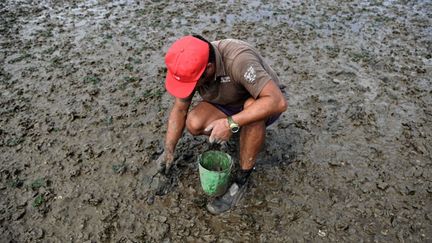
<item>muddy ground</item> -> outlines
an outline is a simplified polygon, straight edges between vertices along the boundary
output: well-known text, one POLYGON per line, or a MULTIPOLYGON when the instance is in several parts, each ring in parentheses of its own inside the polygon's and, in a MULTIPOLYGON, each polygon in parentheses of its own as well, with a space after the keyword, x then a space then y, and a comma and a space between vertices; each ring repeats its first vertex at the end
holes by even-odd
MULTIPOLYGON (((163 1, 7 1, 0 2, 0 174, 0 236, 1 242, 269 242, 399 242, 432 242, 432 55, 432 5, 430 1, 287 1, 283 3, 279 1, 224 1, 218 4, 211 1, 193 1, 170 3, 163 1), (164 53, 172 42, 184 34, 199 33, 209 39, 238 38, 254 44, 279 74, 289 103, 289 108, 279 121, 268 129, 266 143, 260 156, 248 191, 240 205, 232 211, 219 216, 212 216, 204 210, 207 198, 200 189, 196 156, 210 147, 204 138, 194 138, 186 133, 178 146, 176 166, 169 176, 154 175, 153 161, 161 152, 166 120, 172 99, 164 90, 164 53)), ((232 140, 228 152, 237 157, 237 142, 232 140)))

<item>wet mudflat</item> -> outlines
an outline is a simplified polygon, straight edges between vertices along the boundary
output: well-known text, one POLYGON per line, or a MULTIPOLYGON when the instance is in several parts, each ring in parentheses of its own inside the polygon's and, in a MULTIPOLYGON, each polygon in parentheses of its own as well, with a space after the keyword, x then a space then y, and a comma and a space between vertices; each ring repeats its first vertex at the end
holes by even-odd
MULTIPOLYGON (((307 241, 426 242, 432 240, 432 80, 432 3, 420 1, 326 1, 310 3, 299 1, 254 1, 250 2, 224 1, 218 4, 208 1, 169 4, 163 1, 72 1, 68 3, 53 3, 49 1, 3 1, 0 6, 0 241, 35 242, 198 242, 272 242, 307 241), (205 211, 206 200, 199 184, 197 156, 209 148, 205 138, 194 138, 186 134, 178 145, 177 164, 167 176, 158 175, 151 162, 162 152, 162 140, 171 99, 163 87, 165 73, 163 57, 170 44, 180 36, 193 33, 201 34, 209 39, 238 38, 254 44, 279 74, 289 103, 289 110, 267 132, 268 139, 261 154, 248 191, 240 205, 231 212, 218 216, 211 215, 205 211)), ((227 151, 236 159, 239 144, 233 139, 227 151)))

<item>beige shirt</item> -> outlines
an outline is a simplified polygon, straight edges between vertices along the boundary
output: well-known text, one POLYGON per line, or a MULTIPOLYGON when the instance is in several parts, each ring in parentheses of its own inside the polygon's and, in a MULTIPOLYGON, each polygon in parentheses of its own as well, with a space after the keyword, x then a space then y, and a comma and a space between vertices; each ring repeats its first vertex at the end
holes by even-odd
POLYGON ((256 49, 249 44, 240 40, 230 39, 215 41, 212 44, 215 50, 216 64, 216 71, 215 80, 197 89, 203 100, 213 103, 234 107, 238 107, 243 105, 246 99, 250 97, 257 98, 265 85, 272 79, 278 86, 279 82, 278 77, 274 71, 263 59, 256 49))

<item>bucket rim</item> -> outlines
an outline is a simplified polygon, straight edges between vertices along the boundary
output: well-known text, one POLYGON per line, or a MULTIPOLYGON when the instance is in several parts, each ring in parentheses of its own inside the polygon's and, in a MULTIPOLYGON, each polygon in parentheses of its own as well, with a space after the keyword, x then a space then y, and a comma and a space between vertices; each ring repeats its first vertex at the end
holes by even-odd
POLYGON ((234 163, 233 162, 232 157, 227 153, 221 151, 215 150, 209 150, 204 152, 200 154, 199 153, 198 159, 198 163, 199 167, 200 167, 205 170, 210 172, 217 173, 225 173, 231 171, 234 163), (229 167, 224 170, 220 171, 215 171, 209 170, 202 165, 201 164, 201 159, 204 153, 208 153, 206 152, 217 152, 225 154, 229 159, 230 163, 229 167))

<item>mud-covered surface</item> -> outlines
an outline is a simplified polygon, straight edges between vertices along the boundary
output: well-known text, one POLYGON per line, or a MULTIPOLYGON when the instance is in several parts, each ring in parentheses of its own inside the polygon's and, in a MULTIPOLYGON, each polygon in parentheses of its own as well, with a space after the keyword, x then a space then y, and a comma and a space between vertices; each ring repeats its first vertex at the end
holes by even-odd
MULTIPOLYGON (((267 242, 312 241, 421 242, 432 241, 432 80, 432 6, 430 1, 327 1, 317 2, 291 1, 237 2, 189 1, 185 3, 168 4, 164 1, 77 1, 66 3, 62 1, 9 1, 0 2, 0 237, 2 242, 129 242, 168 241, 267 242), (230 212, 219 216, 210 215, 205 209, 207 198, 200 188, 196 156, 209 148, 205 138, 194 138, 186 133, 178 146, 177 165, 167 177, 156 175, 152 162, 161 152, 166 120, 172 99, 164 90, 164 53, 172 42, 184 34, 199 33, 209 39, 238 38, 254 44, 279 74, 289 102, 289 110, 267 131, 267 141, 260 156, 247 193, 239 206, 230 212)), ((229 153, 237 159, 237 142, 231 141, 229 153)))

